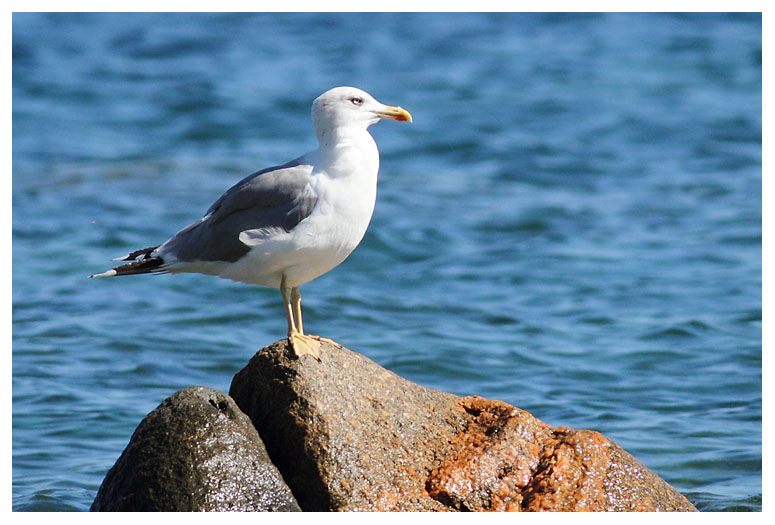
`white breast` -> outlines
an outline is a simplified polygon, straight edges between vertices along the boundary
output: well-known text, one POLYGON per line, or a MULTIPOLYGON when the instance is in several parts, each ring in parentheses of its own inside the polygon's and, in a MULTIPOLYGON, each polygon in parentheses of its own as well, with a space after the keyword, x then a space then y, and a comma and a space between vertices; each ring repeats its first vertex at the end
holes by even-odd
POLYGON ((236 262, 221 268, 218 274, 222 277, 244 282, 277 287, 284 275, 289 286, 299 286, 326 273, 344 261, 360 242, 365 234, 372 216, 376 200, 378 155, 373 139, 366 133, 370 144, 361 144, 357 147, 342 149, 320 163, 326 170, 313 170, 308 189, 317 196, 317 202, 310 216, 303 220, 290 232, 276 235, 251 247, 251 251, 236 262))

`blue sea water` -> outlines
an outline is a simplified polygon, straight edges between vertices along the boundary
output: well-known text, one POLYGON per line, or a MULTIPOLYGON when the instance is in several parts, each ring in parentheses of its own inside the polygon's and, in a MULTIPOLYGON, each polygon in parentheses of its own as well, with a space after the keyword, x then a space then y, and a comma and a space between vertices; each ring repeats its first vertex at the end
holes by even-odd
POLYGON ((286 161, 316 147, 309 114, 310 101, 331 86, 354 85, 413 113, 415 124, 383 122, 371 128, 382 153, 378 200, 370 228, 361 246, 337 269, 303 287, 306 329, 335 339, 414 382, 460 394, 477 394, 513 403, 550 424, 601 430, 683 493, 701 510, 761 510, 762 498, 762 227, 762 28, 757 14, 15 14, 13 18, 13 273, 12 444, 13 508, 18 511, 86 510, 141 419, 171 393, 196 383, 227 391, 232 377, 259 348, 283 337, 286 327, 279 292, 195 274, 92 280, 85 276, 111 267, 110 258, 160 242, 202 214, 216 197, 249 172, 286 161))

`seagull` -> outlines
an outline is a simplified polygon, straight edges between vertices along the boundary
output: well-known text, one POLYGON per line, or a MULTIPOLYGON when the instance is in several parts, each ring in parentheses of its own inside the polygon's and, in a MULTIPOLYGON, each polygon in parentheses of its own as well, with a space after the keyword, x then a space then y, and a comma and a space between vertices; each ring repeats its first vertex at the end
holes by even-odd
POLYGON ((284 164, 253 173, 234 185, 212 204, 203 217, 187 226, 161 245, 137 250, 114 260, 126 263, 101 273, 93 274, 90 278, 154 273, 202 273, 245 283, 280 288, 288 325, 288 340, 296 356, 309 355, 320 361, 321 342, 337 344, 329 339, 303 333, 300 286, 330 271, 344 261, 361 241, 371 220, 376 199, 379 153, 368 127, 383 119, 412 122, 412 115, 402 107, 384 105, 364 91, 353 87, 337 87, 327 91, 314 100, 311 113, 319 145, 317 149, 284 164))

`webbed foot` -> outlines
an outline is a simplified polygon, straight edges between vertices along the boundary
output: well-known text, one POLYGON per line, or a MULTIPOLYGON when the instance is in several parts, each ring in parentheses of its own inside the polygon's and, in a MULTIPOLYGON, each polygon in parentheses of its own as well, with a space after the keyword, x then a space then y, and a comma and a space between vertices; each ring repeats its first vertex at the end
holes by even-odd
POLYGON ((295 355, 299 358, 304 355, 310 355, 320 362, 320 350, 323 343, 332 345, 338 348, 342 348, 342 345, 331 339, 313 335, 302 334, 297 332, 293 332, 289 334, 288 338, 295 355))
POLYGON ((292 333, 287 337, 296 357, 300 358, 304 355, 309 355, 319 361, 320 361, 320 354, 321 342, 319 338, 299 333, 292 333))

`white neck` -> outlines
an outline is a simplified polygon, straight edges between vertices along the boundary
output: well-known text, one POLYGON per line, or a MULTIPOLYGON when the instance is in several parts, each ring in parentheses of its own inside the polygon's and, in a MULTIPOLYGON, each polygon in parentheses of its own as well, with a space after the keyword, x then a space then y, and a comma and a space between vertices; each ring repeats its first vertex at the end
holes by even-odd
POLYGON ((376 178, 379 167, 379 154, 377 146, 371 134, 365 129, 361 127, 340 127, 317 135, 321 145, 316 152, 328 167, 329 176, 333 178, 347 177, 352 175, 356 175, 376 178))

